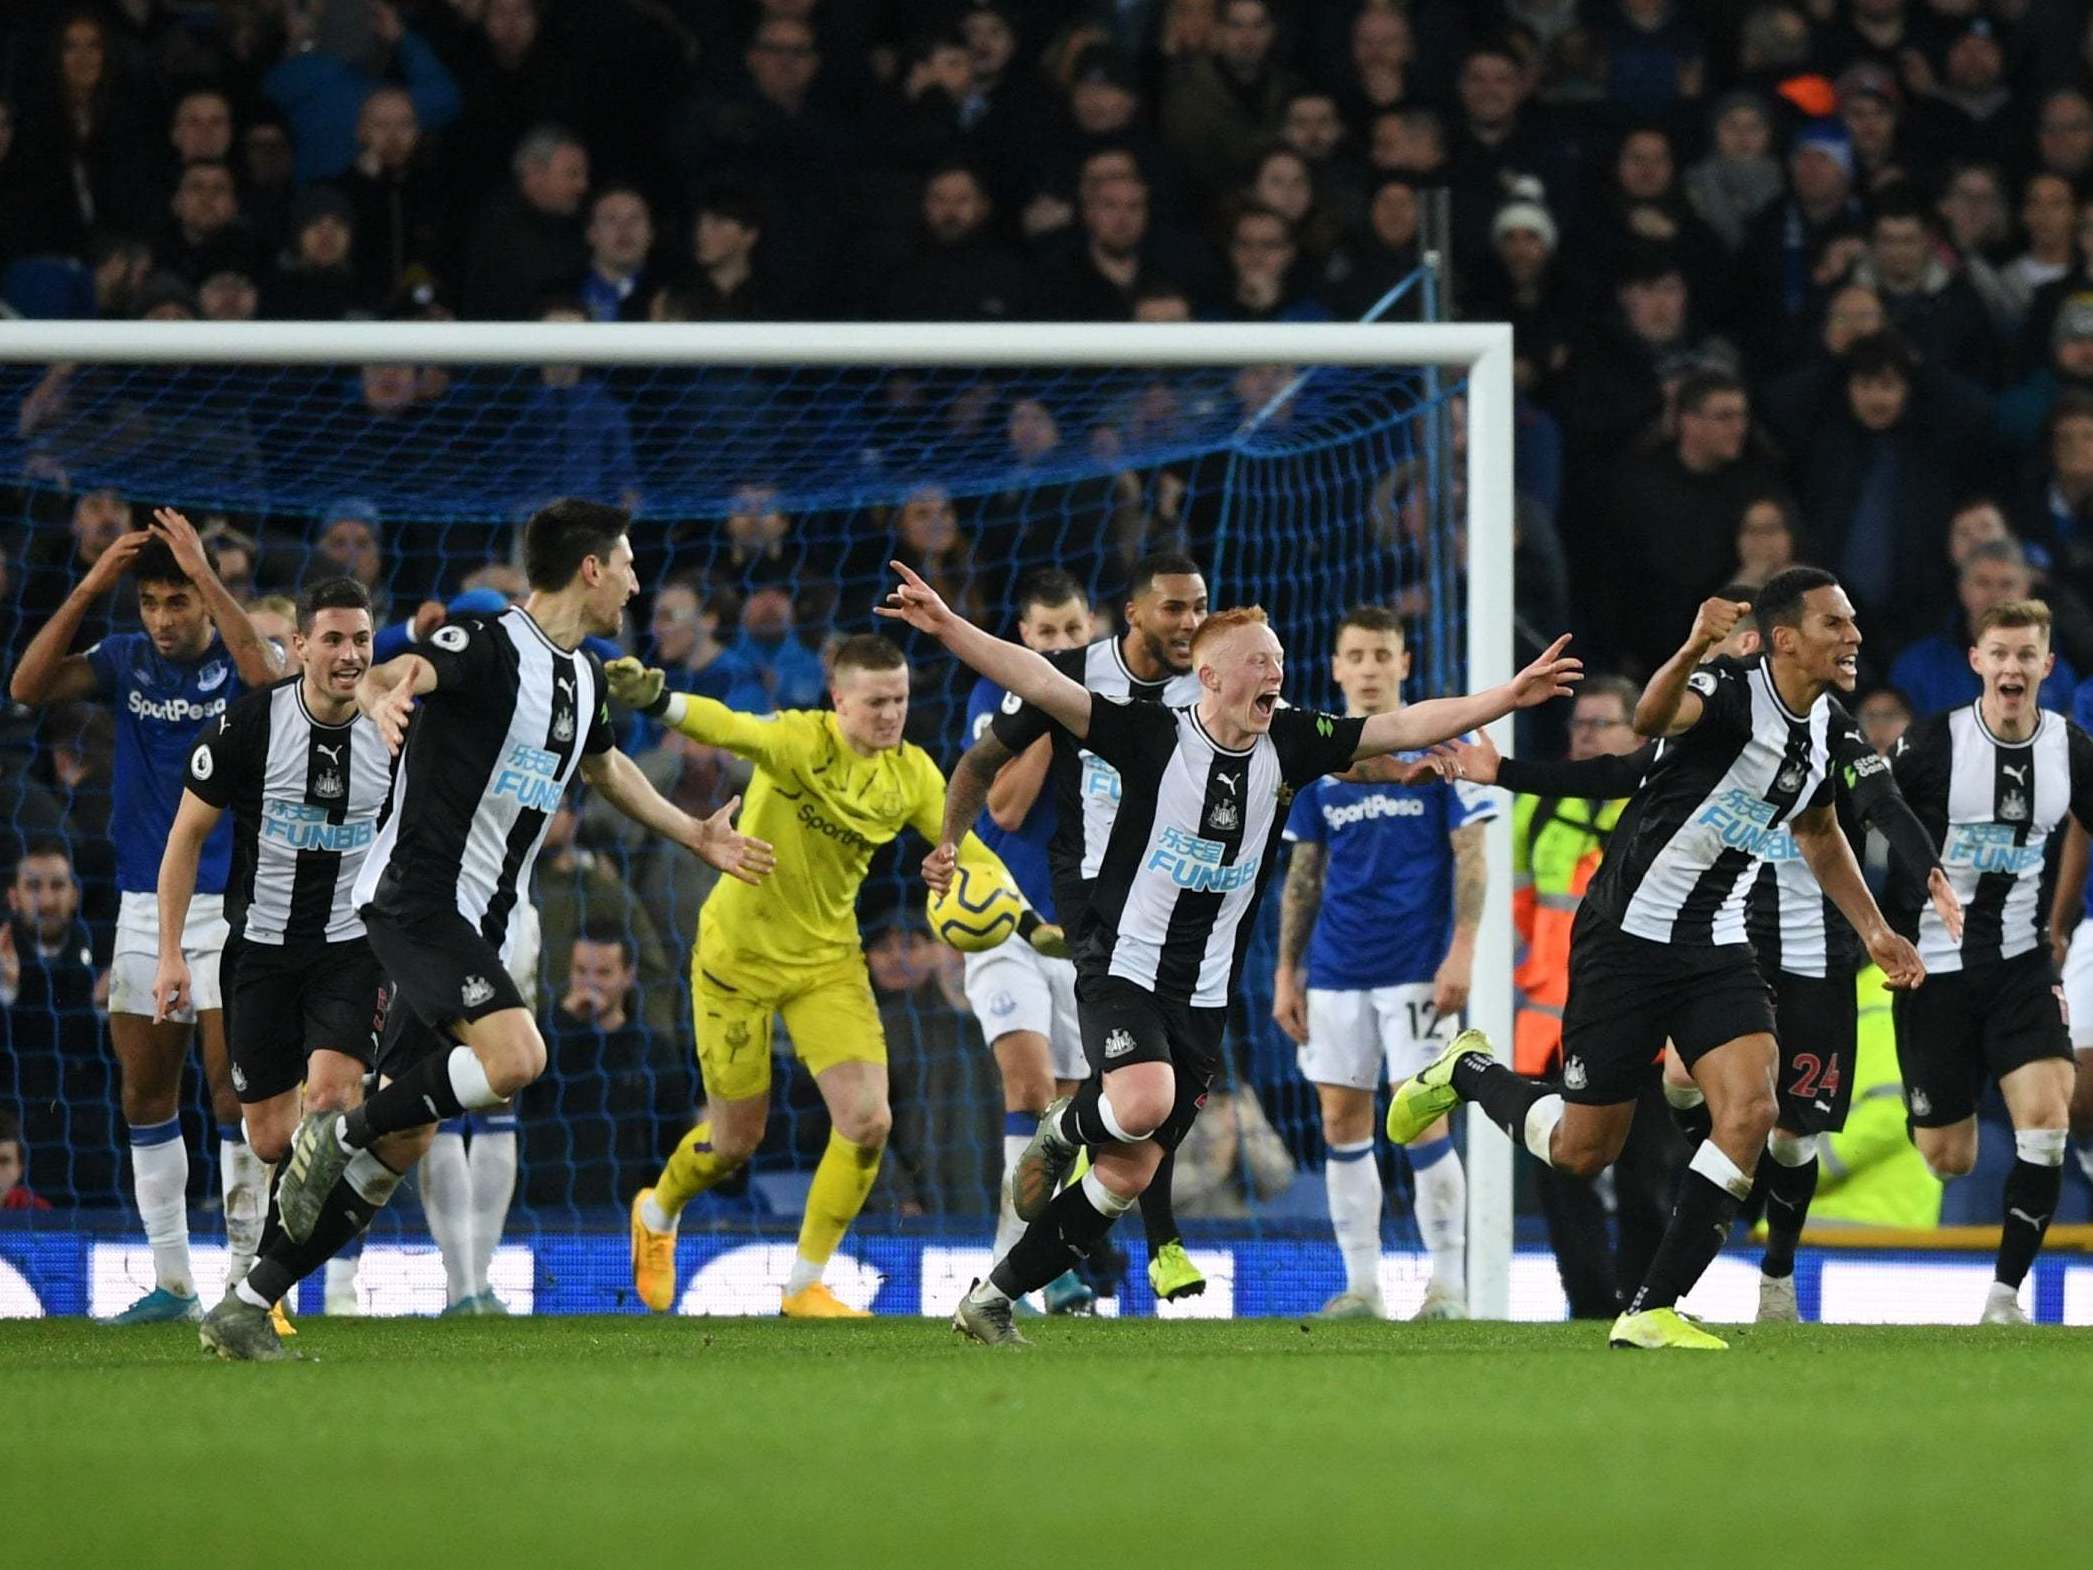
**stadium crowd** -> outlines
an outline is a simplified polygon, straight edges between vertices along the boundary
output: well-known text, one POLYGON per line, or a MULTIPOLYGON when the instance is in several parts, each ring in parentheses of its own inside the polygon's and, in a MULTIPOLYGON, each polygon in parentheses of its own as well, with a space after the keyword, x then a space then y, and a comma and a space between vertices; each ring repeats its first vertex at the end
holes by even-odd
MULTIPOLYGON (((1593 667, 1640 677, 1670 654, 1703 595, 1808 560, 1836 569, 1862 612, 1867 705, 1892 725, 1975 697, 1965 650, 1985 608, 2037 592, 2055 609, 2059 663, 2043 701, 2064 710, 2093 661, 2093 21, 2083 0, 953 0, 111 0, 102 6, 20 1, 0 21, 0 297, 17 316, 169 320, 1338 320, 1359 318, 1417 268, 1428 195, 1450 193, 1449 293, 1458 316, 1515 325, 1521 604, 1568 616, 1593 667)), ((754 713, 821 702, 823 637, 864 611, 879 562, 899 553, 970 613, 996 618, 1038 516, 1106 594, 1145 549, 1209 543, 1170 474, 1120 473, 1002 506, 919 486, 856 539, 833 541, 754 474, 716 517, 670 517, 647 494, 660 463, 619 379, 548 366, 507 413, 530 451, 495 453, 518 508, 566 490, 632 506, 646 602, 630 641, 683 687, 754 713)), ((544 1007, 592 1102, 581 1132, 526 1112, 526 1188, 537 1202, 620 1203, 694 1093, 674 988, 708 872, 581 801, 545 858, 544 1007)), ((11 918, 0 959, 16 1104, 66 1109, 56 1133, 27 1118, 31 1184, 62 1200, 116 1194, 119 1138, 93 1011, 111 921, 107 714, 73 703, 7 720, 0 797, 11 918)), ((318 516, 225 516, 207 528, 224 582, 288 632, 288 592, 324 571, 368 586, 398 650, 457 615, 521 598, 504 523, 436 533, 348 491, 318 516)), ((896 1067, 895 1208, 983 1213, 994 1189, 992 1083, 967 1063, 954 956, 928 943, 893 878, 870 950, 896 1067), (933 1140, 924 1109, 953 1097, 980 1103, 977 1141, 933 1140)), ((58 366, 21 385, 0 566, 0 651, 8 663, 82 573, 159 498, 107 488, 64 417, 94 371, 58 366)), ((337 396, 405 451, 475 395, 432 367, 369 365, 337 396)), ((746 780, 732 758, 635 717, 627 741, 664 794, 702 815, 746 780)), ((963 418, 1000 433, 1019 472, 1080 438, 1049 393, 994 388, 963 418)), ((958 751, 956 714, 934 688, 911 731, 947 760, 958 751)), ((137 616, 121 587, 82 626, 81 647, 137 616)), ((1247 412, 1275 385, 1252 375, 1236 391, 1247 412)))

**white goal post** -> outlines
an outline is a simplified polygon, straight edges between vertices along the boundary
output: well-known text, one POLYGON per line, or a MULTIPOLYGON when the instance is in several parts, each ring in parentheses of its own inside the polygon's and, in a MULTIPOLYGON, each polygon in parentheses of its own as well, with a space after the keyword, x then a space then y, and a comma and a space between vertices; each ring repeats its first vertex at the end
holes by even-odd
MULTIPOLYGON (((1467 378, 1466 510, 1469 559, 1466 616, 1467 668, 1472 689, 1505 681, 1513 672, 1513 389, 1511 328, 1504 324, 974 324, 806 323, 733 324, 443 323, 281 323, 0 321, 0 362, 167 364, 423 364, 737 366, 1239 367, 1257 365, 1447 368, 1467 378)), ((1468 1120, 1469 1303, 1477 1318, 1508 1317, 1511 1242, 1512 1149, 1500 1131, 1479 1115, 1468 1120)), ((1512 1032, 1510 885, 1511 835, 1508 813, 1494 821, 1487 836, 1490 895, 1479 940, 1470 1019, 1508 1053, 1512 1032)), ((1500 723, 1496 740, 1508 751, 1509 727, 1500 723)))

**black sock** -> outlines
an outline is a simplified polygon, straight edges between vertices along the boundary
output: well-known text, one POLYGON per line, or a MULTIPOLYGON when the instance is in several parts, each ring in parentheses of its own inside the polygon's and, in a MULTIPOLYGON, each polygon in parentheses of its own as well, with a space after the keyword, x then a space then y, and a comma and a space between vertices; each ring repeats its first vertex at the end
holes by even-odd
POLYGON ((381 1136, 460 1116, 467 1111, 452 1088, 448 1068, 449 1050, 430 1055, 389 1084, 375 1091, 365 1102, 345 1115, 346 1142, 354 1149, 366 1149, 381 1136))
POLYGON ((1479 1051, 1460 1056, 1451 1073, 1452 1084, 1464 1099, 1477 1105, 1508 1134, 1515 1145, 1524 1145, 1526 1113, 1540 1100, 1556 1091, 1549 1082, 1523 1077, 1479 1051))
POLYGON ((1031 1224, 990 1275, 992 1283, 1014 1300, 1049 1283, 1106 1236, 1117 1217, 1101 1213, 1092 1205, 1080 1182, 1067 1187, 1055 1198, 1045 1215, 1031 1224))
POLYGON ((278 1193, 287 1159, 273 1164, 264 1224, 257 1247, 256 1260, 266 1255, 283 1235, 281 1227, 278 1193))
POLYGON ((1093 1147, 1113 1142, 1113 1137, 1103 1122, 1100 1107, 1103 1094, 1103 1080, 1101 1075, 1094 1075, 1078 1088, 1069 1106, 1062 1115, 1061 1128, 1064 1134, 1073 1136, 1077 1143, 1093 1147))
POLYGON ((1761 1272, 1767 1277, 1787 1277, 1793 1274, 1795 1253, 1819 1177, 1819 1161, 1814 1157, 1799 1166, 1786 1166, 1768 1154, 1761 1157, 1758 1173, 1764 1192, 1768 1234, 1761 1272))
POLYGON ((1704 1100, 1689 1107, 1681 1107, 1667 1103, 1672 1118, 1675 1125, 1691 1146, 1709 1137, 1712 1131, 1712 1116, 1704 1100))
POLYGON ((1635 1313, 1672 1306, 1695 1285, 1725 1243, 1741 1202, 1736 1196, 1698 1171, 1690 1168, 1682 1174, 1672 1217, 1648 1272, 1629 1305, 1628 1312, 1635 1313))
POLYGON ((2004 1184, 2002 1235, 1996 1261, 1995 1280, 2018 1290, 2041 1247, 2049 1223, 2056 1210, 2061 1191, 2062 1166, 2038 1165, 2017 1158, 2004 1184))
POLYGON ((279 1230, 274 1244, 267 1245, 245 1279, 250 1290, 274 1304, 288 1294, 297 1283, 345 1247, 370 1222, 377 1208, 355 1191, 345 1175, 328 1194, 309 1238, 301 1244, 279 1230))
POLYGON ((1148 1256, 1152 1261, 1165 1245, 1179 1240, 1181 1235, 1175 1221, 1172 1200, 1172 1177, 1174 1172, 1175 1150, 1165 1150, 1162 1160, 1148 1186, 1139 1197, 1139 1205, 1146 1238, 1148 1256))

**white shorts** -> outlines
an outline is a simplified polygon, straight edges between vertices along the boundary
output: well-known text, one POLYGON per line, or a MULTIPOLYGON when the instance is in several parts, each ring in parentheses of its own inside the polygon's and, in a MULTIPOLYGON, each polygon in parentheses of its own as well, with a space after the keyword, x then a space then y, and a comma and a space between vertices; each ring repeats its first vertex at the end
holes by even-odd
POLYGON ((1457 1018, 1440 1016, 1432 1004, 1433 984, 1425 982, 1358 990, 1309 989, 1307 996, 1308 1043, 1298 1050, 1300 1073, 1311 1082, 1373 1091, 1384 1079, 1391 1084, 1407 1079, 1431 1062, 1444 1048, 1458 1026, 1457 1018))
POLYGON ((2073 1048, 2080 1051, 2093 1050, 2093 920, 2082 920, 2072 936, 2061 980, 2067 1009, 2070 1037, 2073 1048))
MULTIPOLYGON (((153 991, 159 955, 159 925, 156 894, 147 892, 122 893, 110 975, 109 1012, 151 1018, 155 1012, 153 991)), ((197 894, 191 899, 183 936, 184 954, 190 968, 194 1010, 210 1011, 222 1008, 220 956, 230 934, 222 895, 197 894)), ((194 1022, 194 1012, 186 1009, 169 1017, 183 1023, 194 1022)))
POLYGON ((1027 1031, 1045 1036, 1049 1043, 1052 1072, 1057 1079, 1080 1080, 1088 1078, 1090 1071, 1084 1054, 1075 996, 1075 967, 1071 961, 1042 956, 1021 938, 1013 937, 991 950, 965 955, 964 985, 967 999, 990 1045, 1008 1032, 1027 1031))

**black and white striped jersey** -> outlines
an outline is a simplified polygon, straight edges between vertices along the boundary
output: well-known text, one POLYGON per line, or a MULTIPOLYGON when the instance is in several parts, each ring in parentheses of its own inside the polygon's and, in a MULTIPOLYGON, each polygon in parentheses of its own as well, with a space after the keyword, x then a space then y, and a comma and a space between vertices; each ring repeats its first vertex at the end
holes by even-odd
POLYGON ((189 755, 186 789, 234 817, 233 863, 227 890, 227 914, 233 935, 258 944, 299 947, 352 940, 365 931, 351 892, 371 848, 393 783, 392 758, 375 726, 360 713, 346 724, 330 725, 314 720, 297 676, 245 695, 207 729, 189 755))
POLYGON ((453 908, 502 952, 552 815, 563 800, 584 755, 608 752, 614 743, 601 668, 593 653, 560 649, 522 608, 514 607, 495 618, 451 621, 413 651, 436 670, 437 686, 418 700, 401 758, 399 788, 355 889, 358 905, 397 920, 453 908))
MULTIPOLYGON (((1765 974, 1781 971, 1812 978, 1853 974, 1861 966, 1864 949, 1855 930, 1821 889, 1790 832, 1783 832, 1766 845, 1764 863, 1753 877, 1746 900, 1747 932, 1765 974)), ((1836 815, 1858 862, 1864 854, 1867 833, 1851 792, 1840 790, 1835 795, 1836 815)), ((1885 776, 1889 765, 1877 756, 1874 763, 1885 776)))
POLYGON ((1892 883, 1892 923, 1915 943, 1929 972, 1950 972, 2012 958, 2046 944, 2052 889, 2067 815, 2093 827, 2093 739, 2063 715, 2040 710, 2034 732, 2025 742, 2011 745, 1999 741, 1983 720, 1980 701, 1912 724, 1891 757, 1897 781, 1939 848, 1940 860, 1964 908, 1964 933, 1959 947, 1950 938, 1918 882, 1901 875, 1892 883))
POLYGON ((1694 672, 1688 685, 1703 701, 1702 715, 1694 727, 1666 745, 1619 820, 1586 899, 1624 931, 1653 941, 1704 947, 1748 942, 1746 900, 1761 863, 1795 855, 1791 826, 1794 816, 1830 801, 1835 757, 1872 755, 1851 717, 1822 693, 1806 713, 1796 714, 1780 698, 1764 658, 1749 662, 1719 658, 1694 672))
POLYGON ((1085 973, 1131 980, 1164 998, 1198 1007, 1225 1007, 1251 933, 1256 906, 1272 870, 1294 790, 1319 776, 1351 766, 1365 720, 1284 708, 1273 713, 1270 731, 1240 751, 1219 746, 1200 722, 1195 705, 1171 708, 1153 702, 1094 701, 1086 745, 1120 773, 1124 794, 1098 864, 1090 913, 1079 941, 1078 961, 1085 973))
MULTIPOLYGON (((1054 737, 1049 779, 1057 814, 1047 853, 1058 919, 1072 936, 1078 932, 1124 795, 1120 770, 1090 747, 1079 742, 1040 708, 1008 693, 990 729, 1014 753, 1021 753, 1043 734, 1054 737)), ((1201 693, 1196 672, 1182 672, 1156 683, 1135 677, 1127 666, 1121 639, 1115 636, 1046 656, 1064 673, 1097 696, 1120 701, 1142 701, 1174 706, 1195 703, 1201 693)))

